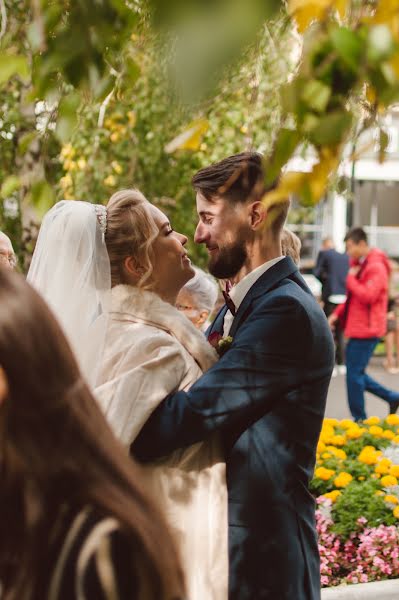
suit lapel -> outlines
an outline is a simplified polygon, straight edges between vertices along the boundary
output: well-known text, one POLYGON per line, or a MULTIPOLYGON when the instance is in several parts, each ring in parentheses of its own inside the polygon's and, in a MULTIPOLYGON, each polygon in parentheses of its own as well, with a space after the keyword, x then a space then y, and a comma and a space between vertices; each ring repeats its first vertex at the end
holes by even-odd
POLYGON ((251 305, 256 298, 265 294, 278 284, 282 280, 298 272, 298 269, 293 260, 289 257, 285 257, 266 271, 254 284, 250 289, 244 298, 239 307, 232 324, 229 335, 233 337, 242 321, 247 317, 251 309, 251 305))
POLYGON ((225 315, 227 311, 227 307, 225 304, 219 311, 211 325, 206 332, 206 337, 209 338, 209 337, 212 333, 217 332, 223 335, 224 319, 225 315))

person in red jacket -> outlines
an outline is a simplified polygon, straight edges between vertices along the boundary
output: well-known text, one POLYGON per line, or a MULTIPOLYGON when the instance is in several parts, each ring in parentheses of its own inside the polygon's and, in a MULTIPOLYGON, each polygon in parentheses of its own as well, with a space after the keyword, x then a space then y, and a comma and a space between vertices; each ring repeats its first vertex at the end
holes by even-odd
POLYGON ((339 319, 345 335, 349 339, 346 350, 346 359, 347 373, 346 377, 349 408, 353 417, 357 421, 366 419, 364 396, 365 390, 389 402, 390 408, 389 413, 395 413, 399 406, 399 393, 384 387, 368 375, 365 371, 375 348, 380 338, 386 334, 386 320, 388 297, 388 287, 390 271, 390 265, 387 257, 381 250, 369 247, 366 232, 361 228, 357 227, 350 230, 345 237, 346 250, 351 259, 351 266, 346 280, 347 294, 347 300, 335 310, 329 318, 330 327, 334 328, 335 323, 339 319))

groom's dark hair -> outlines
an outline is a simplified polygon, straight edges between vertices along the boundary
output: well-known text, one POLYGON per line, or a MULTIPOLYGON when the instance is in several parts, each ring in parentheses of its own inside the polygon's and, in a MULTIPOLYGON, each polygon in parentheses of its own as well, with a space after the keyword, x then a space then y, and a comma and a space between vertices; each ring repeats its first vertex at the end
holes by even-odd
MULTIPOLYGON (((275 188, 278 180, 269 185, 265 185, 265 174, 263 166, 263 158, 260 153, 247 151, 230 156, 218 162, 199 170, 192 178, 192 184, 195 191, 201 193, 210 203, 218 197, 224 199, 233 204, 242 203, 249 201, 260 201, 265 193, 275 188)), ((280 233, 287 215, 289 202, 288 201, 269 208, 275 213, 272 222, 272 228, 276 233, 280 233)))
POLYGON ((249 199, 260 199, 263 194, 266 190, 264 184, 264 173, 262 163, 262 155, 256 152, 243 152, 228 157, 216 163, 199 170, 192 178, 192 184, 195 190, 203 195, 208 201, 212 201, 215 196, 224 198, 233 203, 245 202, 249 199))

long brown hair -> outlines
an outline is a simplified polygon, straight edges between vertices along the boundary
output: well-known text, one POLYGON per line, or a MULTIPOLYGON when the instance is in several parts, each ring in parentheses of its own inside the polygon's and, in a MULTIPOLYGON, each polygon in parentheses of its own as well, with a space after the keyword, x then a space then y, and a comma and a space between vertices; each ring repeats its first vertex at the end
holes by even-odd
POLYGON ((3 586, 2 598, 20 600, 32 597, 41 564, 54 520, 62 505, 69 504, 74 507, 92 506, 102 514, 114 516, 130 537, 137 552, 151 600, 178 598, 183 596, 183 581, 175 549, 166 526, 139 482, 140 472, 114 436, 81 375, 71 350, 58 324, 45 303, 20 275, 0 269, 0 363, 8 382, 8 394, 0 409, 0 432, 1 472, 0 495, 0 576, 3 586))
POLYGON ((159 232, 158 228, 149 210, 149 203, 141 192, 135 189, 117 191, 110 199, 107 205, 107 225, 105 240, 110 261, 111 271, 111 285, 114 286, 121 283, 125 283, 123 264, 126 257, 133 256, 139 266, 143 268, 143 274, 137 285, 144 288, 148 286, 147 281, 150 277, 153 269, 152 264, 152 245, 159 232))

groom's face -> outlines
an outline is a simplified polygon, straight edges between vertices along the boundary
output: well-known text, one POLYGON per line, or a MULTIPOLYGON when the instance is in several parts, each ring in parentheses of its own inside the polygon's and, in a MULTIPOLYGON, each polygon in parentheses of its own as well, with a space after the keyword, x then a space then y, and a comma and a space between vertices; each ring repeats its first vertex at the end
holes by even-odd
POLYGON ((195 242, 205 244, 209 255, 208 269, 213 276, 220 279, 227 279, 235 276, 244 265, 247 259, 247 245, 253 234, 248 221, 248 211, 245 203, 232 204, 222 198, 216 198, 209 202, 199 191, 196 198, 197 210, 199 219, 194 238, 195 242))

